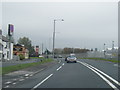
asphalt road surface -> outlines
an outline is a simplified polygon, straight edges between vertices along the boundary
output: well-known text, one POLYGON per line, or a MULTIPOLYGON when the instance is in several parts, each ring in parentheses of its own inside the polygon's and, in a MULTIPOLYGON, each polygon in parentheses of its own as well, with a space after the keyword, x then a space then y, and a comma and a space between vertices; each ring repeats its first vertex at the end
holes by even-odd
POLYGON ((9 85, 4 86, 4 88, 31 88, 29 89, 33 90, 37 88, 109 88, 113 89, 118 90, 120 83, 118 81, 118 68, 119 68, 117 64, 115 63, 108 62, 104 61, 99 61, 84 59, 78 59, 77 63, 67 63, 63 60, 65 59, 59 59, 59 62, 53 66, 47 69, 43 70, 42 70, 38 73, 26 79, 19 81, 16 82, 11 84, 12 85, 7 84, 9 85))

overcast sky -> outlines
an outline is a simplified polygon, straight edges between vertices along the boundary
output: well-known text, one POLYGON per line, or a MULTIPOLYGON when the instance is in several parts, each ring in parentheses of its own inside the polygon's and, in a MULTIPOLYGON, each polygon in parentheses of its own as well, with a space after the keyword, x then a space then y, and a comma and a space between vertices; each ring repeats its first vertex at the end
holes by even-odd
POLYGON ((98 48, 99 50, 103 49, 103 44, 106 43, 106 47, 112 47, 112 41, 115 41, 115 46, 119 45, 118 44, 118 9, 117 2, 58 2, 60 3, 54 2, 6 2, 2 3, 2 26, 3 34, 6 35, 7 33, 7 26, 9 23, 13 24, 15 28, 14 33, 14 37, 16 42, 20 37, 29 37, 32 42, 33 45, 41 45, 42 42, 44 45, 44 47, 52 49, 52 45, 53 27, 53 20, 56 19, 64 19, 64 22, 58 21, 56 23, 56 32, 55 47, 58 48, 70 47, 87 48, 98 48))

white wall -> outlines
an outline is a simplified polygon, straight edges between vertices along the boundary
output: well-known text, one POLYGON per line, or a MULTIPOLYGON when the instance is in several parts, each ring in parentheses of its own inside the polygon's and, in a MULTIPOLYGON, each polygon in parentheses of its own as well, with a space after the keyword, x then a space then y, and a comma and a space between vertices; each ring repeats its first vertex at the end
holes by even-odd
POLYGON ((2 39, 0 37, 0 60, 2 60, 2 39))
POLYGON ((4 42, 3 40, 3 51, 4 57, 3 58, 8 60, 8 55, 9 51, 7 43, 8 42, 4 42), (7 49, 6 47, 7 45, 7 49))
POLYGON ((13 59, 13 43, 11 43, 11 49, 10 47, 11 51, 10 49, 11 52, 10 59, 13 59))

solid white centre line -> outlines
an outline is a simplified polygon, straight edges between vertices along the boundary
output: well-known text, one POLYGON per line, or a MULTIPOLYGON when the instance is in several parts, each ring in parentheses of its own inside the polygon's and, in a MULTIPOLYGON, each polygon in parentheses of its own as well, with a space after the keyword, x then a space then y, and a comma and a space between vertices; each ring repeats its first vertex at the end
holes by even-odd
POLYGON ((57 70, 57 71, 61 69, 62 67, 61 65, 57 70))
POLYGON ((79 61, 77 61, 90 69, 98 75, 106 82, 115 90, 119 90, 116 86, 111 83, 108 79, 103 76, 103 75, 96 71, 92 68, 86 63, 84 63, 79 61))
POLYGON ((39 86, 52 76, 54 74, 51 74, 42 81, 32 88, 31 90, 33 90, 39 86))

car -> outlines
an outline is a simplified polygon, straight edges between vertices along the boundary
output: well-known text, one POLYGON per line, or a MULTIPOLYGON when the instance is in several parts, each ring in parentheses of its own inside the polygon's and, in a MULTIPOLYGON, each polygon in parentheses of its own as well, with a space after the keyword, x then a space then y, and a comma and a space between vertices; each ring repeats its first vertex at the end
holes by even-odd
POLYGON ((65 57, 65 61, 67 61, 67 57, 65 57))
POLYGON ((41 55, 40 55, 39 57, 45 57, 41 55))
POLYGON ((62 58, 62 56, 60 55, 58 55, 58 58, 62 58))
POLYGON ((58 58, 58 56, 56 55, 54 55, 54 58, 58 58))
POLYGON ((77 63, 77 58, 74 56, 68 56, 66 59, 66 61, 67 63, 72 62, 77 63))

